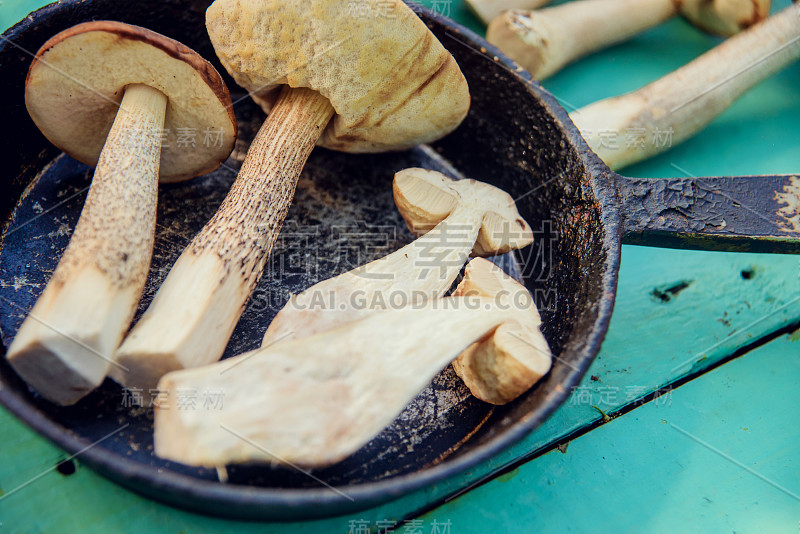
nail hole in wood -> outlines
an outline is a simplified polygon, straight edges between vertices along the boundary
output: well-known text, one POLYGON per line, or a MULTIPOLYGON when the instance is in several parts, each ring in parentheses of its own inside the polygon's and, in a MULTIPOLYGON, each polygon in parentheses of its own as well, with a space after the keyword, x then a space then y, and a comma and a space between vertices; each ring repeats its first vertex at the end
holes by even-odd
POLYGON ((57 464, 56 469, 61 475, 68 476, 74 474, 76 470, 75 462, 71 459, 67 459, 57 464))
POLYGON ((665 304, 670 301, 682 291, 690 286, 693 282, 693 280, 681 280, 681 281, 671 284, 654 288, 650 294, 652 299, 665 304))

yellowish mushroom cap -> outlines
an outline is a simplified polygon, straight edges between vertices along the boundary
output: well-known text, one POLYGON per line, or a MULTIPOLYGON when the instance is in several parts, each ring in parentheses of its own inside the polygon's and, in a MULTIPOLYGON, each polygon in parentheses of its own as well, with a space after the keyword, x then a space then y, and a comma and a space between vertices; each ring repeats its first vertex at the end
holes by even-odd
POLYGON ((359 3, 346 0, 289 1, 285 0, 216 0, 206 12, 206 25, 218 57, 231 75, 268 113, 282 85, 315 90, 328 99, 336 113, 319 142, 320 146, 347 152, 375 152, 405 149, 440 138, 455 129, 467 114, 470 102, 467 83, 455 61, 412 10, 399 0, 363 3, 366 11, 359 13, 359 3))

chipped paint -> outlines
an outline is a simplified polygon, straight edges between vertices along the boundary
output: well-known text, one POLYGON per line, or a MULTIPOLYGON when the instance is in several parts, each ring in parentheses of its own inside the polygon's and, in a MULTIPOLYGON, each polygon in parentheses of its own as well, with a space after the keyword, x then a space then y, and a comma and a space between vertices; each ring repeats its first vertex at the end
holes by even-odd
POLYGON ((784 206, 779 209, 777 213, 782 220, 778 221, 780 229, 785 232, 800 233, 800 177, 793 176, 789 178, 789 184, 783 186, 783 192, 776 192, 775 197, 776 201, 784 206))
POLYGON ((794 342, 800 341, 800 329, 798 329, 788 335, 788 339, 789 341, 794 342))
POLYGON ((520 470, 519 465, 513 469, 505 473, 498 476, 497 479, 500 482, 508 482, 514 479, 518 475, 520 470))

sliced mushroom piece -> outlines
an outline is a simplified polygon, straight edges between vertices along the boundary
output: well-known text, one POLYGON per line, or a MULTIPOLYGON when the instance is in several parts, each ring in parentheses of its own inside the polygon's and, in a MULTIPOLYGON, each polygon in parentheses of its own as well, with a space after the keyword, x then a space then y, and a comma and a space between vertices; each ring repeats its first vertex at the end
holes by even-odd
POLYGON ((125 385, 150 389, 169 370, 205 365, 219 359, 257 281, 288 210, 300 172, 314 145, 350 152, 400 150, 437 139, 455 129, 467 114, 470 99, 466 82, 455 61, 412 10, 400 0, 382 1, 380 16, 349 17, 347 0, 322 0, 311 2, 216 0, 207 11, 207 28, 216 52, 226 69, 270 114, 254 140, 238 176, 221 208, 177 261, 146 313, 128 336, 117 353, 121 364, 131 369, 131 373, 116 373, 125 385))
POLYGON ((544 9, 531 11, 514 9, 504 12, 490 23, 487 32, 487 40, 498 47, 538 79, 546 78, 570 63, 590 53, 628 39, 679 14, 703 31, 727 36, 732 35, 764 19, 769 12, 771 0, 579 0, 544 9))
POLYGON ((96 168, 86 201, 72 238, 46 288, 18 332, 6 357, 18 374, 44 398, 61 405, 73 404, 102 382, 112 363, 111 358, 131 320, 145 284, 153 248, 158 182, 178 182, 216 169, 232 150, 236 134, 236 124, 228 91, 212 66, 193 51, 178 42, 144 28, 111 21, 97 21, 77 25, 54 36, 41 47, 30 66, 25 89, 25 104, 35 124, 51 142, 69 155, 96 168), (214 146, 176 146, 175 137, 181 129, 199 132, 214 131, 214 146), (167 146, 162 147, 162 136, 167 131, 167 146))
POLYGON ((340 461, 360 448, 392 422, 405 406, 427 386, 436 374, 463 350, 505 321, 512 320, 521 312, 512 308, 502 309, 489 299, 451 297, 432 301, 422 306, 381 312, 332 330, 251 352, 205 367, 172 372, 164 376, 158 384, 159 391, 169 392, 165 404, 155 407, 155 452, 159 457, 191 465, 217 467, 233 463, 260 461, 318 468, 340 461), (220 410, 180 410, 175 391, 219 391, 224 400, 220 410))
POLYGON ((492 298, 498 306, 518 310, 515 320, 504 322, 488 337, 475 343, 461 353, 453 363, 454 369, 468 387, 474 396, 486 402, 499 405, 508 403, 529 389, 550 370, 552 356, 548 344, 540 330, 541 319, 532 297, 524 286, 506 274, 502 269, 484 258, 475 258, 468 263, 462 280, 453 293, 453 296, 492 298))
POLYGON ((795 3, 778 13, 727 40, 684 66, 636 91, 623 95, 599 101, 572 112, 570 116, 590 146, 608 166, 615 170, 648 158, 664 151, 691 137, 732 104, 736 99, 755 85, 800 58, 800 4, 795 3), (608 132, 624 135, 624 141, 609 142, 608 132))
POLYGON ((434 171, 418 168, 409 168, 396 173, 393 185, 395 203, 413 234, 423 236, 391 254, 338 276, 321 282, 292 297, 271 323, 262 342, 263 346, 328 330, 378 311, 405 306, 440 297, 448 291, 470 255, 485 256, 500 254, 529 245, 533 239, 531 229, 518 212, 512 197, 496 187, 474 180, 454 180, 434 171))

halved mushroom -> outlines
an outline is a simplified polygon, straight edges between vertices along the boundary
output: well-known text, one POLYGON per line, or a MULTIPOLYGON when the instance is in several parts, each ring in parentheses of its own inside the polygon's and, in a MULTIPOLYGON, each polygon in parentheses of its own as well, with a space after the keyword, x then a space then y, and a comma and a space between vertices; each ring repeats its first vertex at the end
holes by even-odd
POLYGON ((206 367, 172 372, 164 376, 158 384, 159 391, 169 392, 163 405, 155 406, 155 452, 159 457, 191 465, 218 467, 233 463, 263 461, 319 468, 341 460, 360 448, 383 429, 426 387, 436 374, 463 350, 493 331, 501 323, 519 318, 520 311, 513 308, 503 309, 491 300, 471 297, 450 297, 399 310, 385 311, 325 332, 247 353, 206 367), (180 410, 175 392, 215 390, 224 395, 223 407, 213 410, 180 410))
POLYGON ((537 308, 528 290, 493 263, 482 258, 477 258, 470 261, 467 265, 463 279, 454 292, 453 296, 493 298, 498 306, 515 309, 519 312, 514 320, 504 322, 488 337, 475 343, 461 353, 453 363, 454 369, 477 398, 493 404, 505 404, 513 400, 530 388, 549 371, 551 364, 551 353, 547 342, 539 328, 541 321, 537 308))
POLYGON ((578 0, 556 6, 533 11, 513 9, 504 12, 491 22, 487 30, 487 39, 516 61, 539 80, 551 75, 566 65, 585 55, 630 38, 677 15, 681 15, 701 30, 715 34, 732 35, 764 19, 769 12, 771 0, 578 0))
POLYGON ((474 180, 454 180, 434 171, 418 168, 411 168, 396 172, 393 188, 395 203, 413 234, 423 236, 391 254, 338 276, 321 282, 292 297, 271 323, 265 335, 262 346, 294 338, 300 338, 331 329, 369 314, 392 307, 399 307, 441 297, 449 290, 469 256, 489 256, 528 246, 534 238, 531 229, 518 212, 512 197, 496 187, 474 180))
POLYGON ((47 138, 69 155, 96 168, 85 205, 71 239, 49 283, 15 337, 7 355, 11 367, 43 397, 60 405, 73 404, 100 384, 110 369, 112 356, 132 318, 146 281, 154 240, 158 181, 177 182, 215 170, 232 150, 236 134, 236 124, 228 91, 212 66, 193 51, 178 42, 144 28, 111 21, 97 21, 77 25, 54 36, 41 47, 30 66, 25 89, 25 102, 31 117, 47 138), (214 146, 181 146, 175 136, 186 130, 198 132, 214 131, 214 146), (161 146, 165 130, 167 146, 161 146))
POLYGON ((260 275, 288 210, 300 172, 315 144, 350 152, 372 152, 404 149, 441 137, 456 128, 467 114, 470 99, 466 82, 455 61, 412 10, 400 0, 382 1, 379 16, 349 17, 347 0, 286 1, 217 0, 207 11, 207 29, 219 58, 235 79, 270 113, 252 144, 238 176, 222 206, 178 260, 145 314, 123 343, 116 355, 131 373, 116 373, 125 385, 149 389, 167 371, 207 364, 220 358, 246 302, 260 275))

